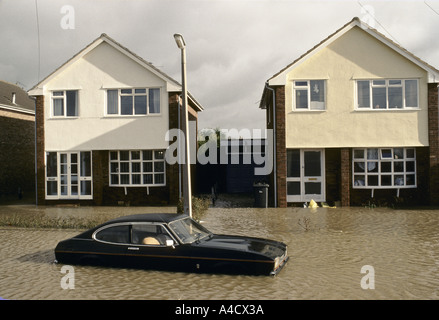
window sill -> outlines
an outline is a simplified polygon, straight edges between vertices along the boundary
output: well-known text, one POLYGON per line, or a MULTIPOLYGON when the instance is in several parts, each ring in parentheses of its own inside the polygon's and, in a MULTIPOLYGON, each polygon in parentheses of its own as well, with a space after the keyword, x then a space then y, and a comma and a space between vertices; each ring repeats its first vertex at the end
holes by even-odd
POLYGON ((289 114, 296 113, 323 113, 327 111, 326 109, 322 110, 316 110, 300 109, 293 109, 293 110, 289 112, 289 114))
POLYGON ((401 108, 383 109, 379 109, 361 108, 355 108, 354 111, 357 112, 405 112, 416 111, 420 111, 423 109, 419 108, 405 108, 399 109, 401 108))

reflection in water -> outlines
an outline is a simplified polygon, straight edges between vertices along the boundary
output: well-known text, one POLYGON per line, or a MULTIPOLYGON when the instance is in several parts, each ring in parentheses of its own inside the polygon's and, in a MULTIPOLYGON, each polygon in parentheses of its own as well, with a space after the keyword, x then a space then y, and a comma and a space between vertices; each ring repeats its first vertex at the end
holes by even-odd
MULTIPOLYGON (((210 208, 202 223, 213 232, 269 238, 287 243, 290 259, 285 268, 275 277, 267 277, 193 274, 95 267, 75 266, 75 289, 69 290, 61 289, 62 265, 54 264, 53 249, 59 241, 78 234, 79 230, 43 230, 0 227, 0 297, 8 299, 326 299, 439 299, 439 210, 406 210, 350 208, 325 208, 311 209, 297 208, 275 209, 243 208, 210 208), (375 289, 362 290, 361 281, 365 275, 360 272, 364 265, 373 266, 375 273, 375 289), (298 222, 307 220, 306 228, 298 222)), ((108 213, 124 215, 141 212, 145 208, 81 208, 49 208, 47 214, 63 214, 84 215, 108 213)), ((7 210, 43 210, 32 207, 11 207, 7 210)))

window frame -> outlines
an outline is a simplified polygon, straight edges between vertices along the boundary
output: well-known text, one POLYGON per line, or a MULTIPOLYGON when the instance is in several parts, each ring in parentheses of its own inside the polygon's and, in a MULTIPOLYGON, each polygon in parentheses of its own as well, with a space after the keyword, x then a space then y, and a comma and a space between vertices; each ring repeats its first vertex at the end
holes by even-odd
POLYGON ((109 150, 109 187, 157 187, 166 186, 166 171, 165 150, 161 149, 156 149, 152 150, 109 150), (163 182, 157 184, 156 181, 157 175, 162 175, 163 182), (152 183, 145 183, 145 176, 147 176, 150 175, 152 179, 152 183), (156 171, 156 165, 160 164, 163 166, 163 171, 156 171), (121 176, 128 176, 128 183, 121 183, 123 179, 121 176), (151 152, 151 159, 145 158, 145 152, 151 152), (121 152, 128 152, 128 158, 121 157, 121 152), (148 171, 145 169, 148 165, 149 163, 152 171, 148 171), (133 182, 133 178, 137 179, 138 176, 140 183, 133 182), (162 158, 158 157, 157 156, 156 152, 162 153, 162 158), (112 158, 113 154, 117 152, 117 158, 112 158), (133 157, 134 153, 139 153, 139 157, 133 157), (117 175, 117 182, 114 181, 117 175))
POLYGON ((93 199, 93 168, 92 151, 83 150, 85 151, 76 151, 72 152, 64 151, 45 151, 45 197, 47 200, 68 199, 80 199, 89 200, 93 199), (90 153, 89 164, 89 170, 84 171, 82 159, 82 154, 86 153, 90 153), (63 195, 62 186, 66 186, 68 191, 73 185, 77 185, 77 194, 71 194, 71 190, 66 192, 68 193, 63 195), (90 186, 90 194, 83 194, 82 189, 82 182, 89 182, 90 186), (56 183, 56 194, 49 193, 49 183, 56 183), (56 164, 50 166, 48 162, 48 157, 56 155, 56 164), (62 162, 61 154, 67 155, 66 162, 62 162), (72 155, 77 155, 77 161, 72 163, 72 155), (77 175, 77 181, 72 181, 72 175, 77 175), (75 172, 72 172, 72 166, 76 166, 75 172), (49 170, 50 172, 50 176, 48 176, 49 170), (64 169, 61 168, 65 165, 64 169))
POLYGON ((419 85, 419 78, 383 78, 379 79, 355 79, 355 111, 390 111, 413 110, 420 110, 419 85), (368 82, 369 92, 368 91, 369 107, 361 106, 360 108, 359 99, 359 82, 368 82), (374 98, 373 93, 374 89, 381 89, 385 89, 386 95, 386 104, 385 108, 374 108, 374 98), (416 81, 416 106, 407 106, 407 94, 406 90, 408 81, 416 81), (401 104, 402 104, 401 108, 389 106, 390 97, 389 94, 390 89, 401 88, 402 91, 401 96, 402 99, 401 104), (390 83, 391 82, 400 81, 401 84, 390 83), (379 84, 380 81, 384 81, 384 84, 379 84))
POLYGON ((416 147, 387 147, 383 148, 352 148, 352 187, 355 189, 392 189, 417 188, 417 180, 416 147), (378 183, 374 184, 368 182, 373 178, 378 183), (413 170, 408 170, 408 163, 413 166, 413 170), (369 151, 377 150, 376 154, 369 153, 369 151), (396 181, 400 182, 402 177, 403 184, 397 184, 396 181), (413 184, 407 183, 411 177, 413 184), (413 155, 409 154, 409 149, 413 155), (402 150, 402 154, 398 152, 402 150), (362 152, 362 156, 358 155, 362 152), (402 164, 402 172, 400 169, 402 164), (358 184, 362 181, 362 185, 358 184), (390 184, 387 184, 389 180, 390 184))
MULTIPOLYGON (((316 79, 300 80, 296 79, 292 81, 292 110, 296 112, 321 112, 327 110, 327 83, 326 79, 316 79), (324 89, 323 97, 324 101, 323 102, 323 109, 312 108, 312 99, 311 101, 312 94, 311 81, 323 81, 323 91, 324 89), (301 108, 297 106, 297 102, 296 93, 298 91, 305 91, 306 89, 307 95, 307 108, 301 108), (306 86, 297 84, 300 83, 305 83, 306 81, 306 86)), ((320 101, 315 101, 318 102, 320 101)))
POLYGON ((66 118, 75 118, 79 117, 79 90, 75 89, 77 90, 52 90, 50 94, 50 117, 53 118, 63 119, 66 118), (67 92, 74 92, 75 94, 75 114, 73 115, 68 115, 68 97, 67 92), (61 115, 55 115, 55 100, 63 100, 62 109, 63 114, 61 115), (55 93, 62 93, 62 95, 55 95, 55 93))
POLYGON ((162 111, 162 101, 161 97, 162 87, 133 87, 131 88, 107 88, 105 91, 105 116, 110 117, 135 117, 156 116, 160 116, 162 111), (117 107, 116 105, 117 113, 109 113, 109 91, 117 91, 117 107), (135 97, 143 97, 144 95, 146 98, 146 108, 145 113, 135 113, 136 107, 135 97), (132 97, 132 107, 131 105, 132 114, 122 114, 122 97, 132 97), (159 112, 151 112, 151 93, 156 91, 158 89, 158 106, 159 112), (121 92, 125 90, 131 90, 131 93, 127 93, 121 92), (145 90, 145 93, 136 92, 136 90, 145 90))
POLYGON ((96 241, 103 243, 115 245, 131 246, 140 247, 154 247, 159 248, 168 247, 167 243, 161 244, 145 244, 141 243, 133 242, 133 227, 138 226, 150 226, 161 227, 163 232, 160 234, 164 234, 170 238, 170 240, 173 240, 173 245, 178 245, 179 243, 173 233, 171 232, 166 224, 162 222, 125 222, 115 223, 103 226, 95 231, 92 235, 92 238, 96 241), (99 238, 99 233, 108 230, 112 228, 117 228, 120 227, 126 227, 127 237, 127 242, 119 242, 103 240, 99 238))

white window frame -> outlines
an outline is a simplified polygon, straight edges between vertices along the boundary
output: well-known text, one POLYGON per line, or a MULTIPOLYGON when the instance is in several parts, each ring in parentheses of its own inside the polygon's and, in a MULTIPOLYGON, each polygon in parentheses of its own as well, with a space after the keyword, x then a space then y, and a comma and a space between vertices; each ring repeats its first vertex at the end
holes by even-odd
POLYGON ((79 90, 52 90, 51 92, 50 103, 51 109, 50 107, 50 112, 51 118, 77 118, 79 115, 79 90), (74 115, 68 115, 67 112, 67 92, 75 92, 76 96, 75 102, 75 106, 76 114, 74 115), (55 105, 54 100, 62 100, 63 102, 63 114, 61 115, 55 115, 55 109, 54 111, 55 105), (61 93, 62 91, 62 95, 56 95, 56 93, 61 93))
POLYGON ((112 187, 149 187, 166 186, 166 173, 165 150, 111 150, 109 153, 109 185, 112 187), (160 163, 163 165, 163 171, 156 171, 156 164, 160 163), (128 152, 128 159, 122 159, 121 154, 122 153, 128 152), (145 176, 151 176, 153 182, 145 182, 145 176), (152 155, 151 159, 145 157, 146 152, 151 152, 152 155), (157 182, 158 175, 162 175, 163 182, 157 182), (128 175, 128 183, 123 183, 122 175, 125 180, 128 175), (146 167, 149 163, 151 167, 151 171, 146 167), (136 182, 139 175, 140 183, 136 182), (139 152, 139 157, 133 156, 139 152), (162 156, 158 157, 159 153, 162 156), (121 168, 123 164, 124 169, 121 168))
POLYGON ((150 88, 142 87, 137 87, 133 88, 109 88, 105 90, 105 115, 109 117, 113 116, 128 117, 133 117, 156 116, 160 116, 162 111, 162 102, 161 95, 162 91, 160 87, 148 87, 150 88), (108 91, 117 91, 118 98, 117 99, 117 113, 108 113, 108 91), (121 99, 125 96, 133 96, 133 103, 132 107, 133 113, 131 114, 122 114, 122 110, 121 99), (151 90, 158 90, 159 100, 159 112, 151 113, 150 110, 150 100, 151 90), (135 96, 146 96, 146 113, 142 113, 138 114, 135 113, 135 96), (146 90, 146 93, 136 93, 135 90, 146 90), (132 93, 122 93, 122 90, 132 90, 132 93))
POLYGON ((93 199, 92 160, 92 151, 77 151, 73 152, 63 151, 46 151, 45 156, 45 196, 47 200, 66 199, 93 199), (82 175, 81 153, 90 152, 90 175, 82 175), (56 176, 52 176, 48 177, 48 167, 47 158, 49 154, 56 154, 56 176), (75 175, 72 169, 72 164, 76 165, 77 185, 77 194, 72 194, 71 188, 74 183, 72 180, 72 175, 75 175), (86 181, 90 181, 90 194, 82 194, 81 186, 83 185, 80 183, 86 181), (56 194, 48 194, 48 182, 56 182, 56 194), (65 163, 61 163, 61 154, 67 154, 67 160, 65 163), (73 154, 77 154, 77 163, 71 163, 71 157, 73 154), (67 194, 62 194, 62 186, 67 186, 67 194), (66 166, 63 169, 62 166, 66 166))
POLYGON ((415 78, 407 78, 405 79, 355 79, 355 110, 362 111, 366 111, 370 110, 377 111, 387 111, 416 110, 420 110, 419 101, 419 79, 415 78), (360 81, 369 81, 369 107, 360 107, 358 99, 359 98, 358 85, 360 81), (416 101, 417 106, 407 106, 406 97, 406 81, 416 81, 417 98, 416 101), (375 108, 373 105, 373 88, 385 88, 386 92, 386 108, 375 108), (389 106, 389 89, 394 88, 398 88, 402 88, 402 107, 400 108, 389 106), (374 84, 374 81, 384 81, 384 84, 374 84), (391 84, 392 81, 401 81, 401 84, 391 84))
POLYGON ((354 189, 392 189, 417 188, 416 152, 416 148, 412 147, 407 148, 402 147, 388 148, 354 148, 352 151, 352 184, 354 189), (377 157, 372 159, 367 156, 373 152, 373 150, 377 150, 377 157), (395 170, 396 163, 399 167, 402 163, 403 171, 395 170), (412 163, 414 169, 409 171, 407 163, 412 163), (377 179, 377 184, 369 183, 369 179, 377 179), (385 184, 382 178, 390 179, 390 184, 385 184), (402 158, 397 154, 397 150, 402 152, 402 158), (407 184, 408 179, 412 179, 413 184, 407 184))
POLYGON ((327 105, 327 87, 325 79, 313 79, 309 80, 294 80, 292 84, 292 106, 293 111, 317 111, 315 112, 322 111, 326 111, 327 105), (323 81, 324 95, 323 108, 318 108, 312 107, 311 94, 312 89, 311 86, 311 81, 323 81), (307 90, 307 108, 298 108, 296 100, 296 91, 304 91, 307 90), (306 85, 300 85, 297 83, 306 83, 306 85))

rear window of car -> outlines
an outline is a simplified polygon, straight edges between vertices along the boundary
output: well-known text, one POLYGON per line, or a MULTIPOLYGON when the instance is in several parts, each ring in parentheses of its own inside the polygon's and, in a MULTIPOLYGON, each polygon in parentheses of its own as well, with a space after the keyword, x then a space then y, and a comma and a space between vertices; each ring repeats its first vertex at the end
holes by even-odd
POLYGON ((96 239, 102 241, 114 243, 128 243, 130 242, 129 237, 129 226, 127 225, 122 225, 120 226, 116 226, 110 227, 103 229, 96 234, 96 239))

